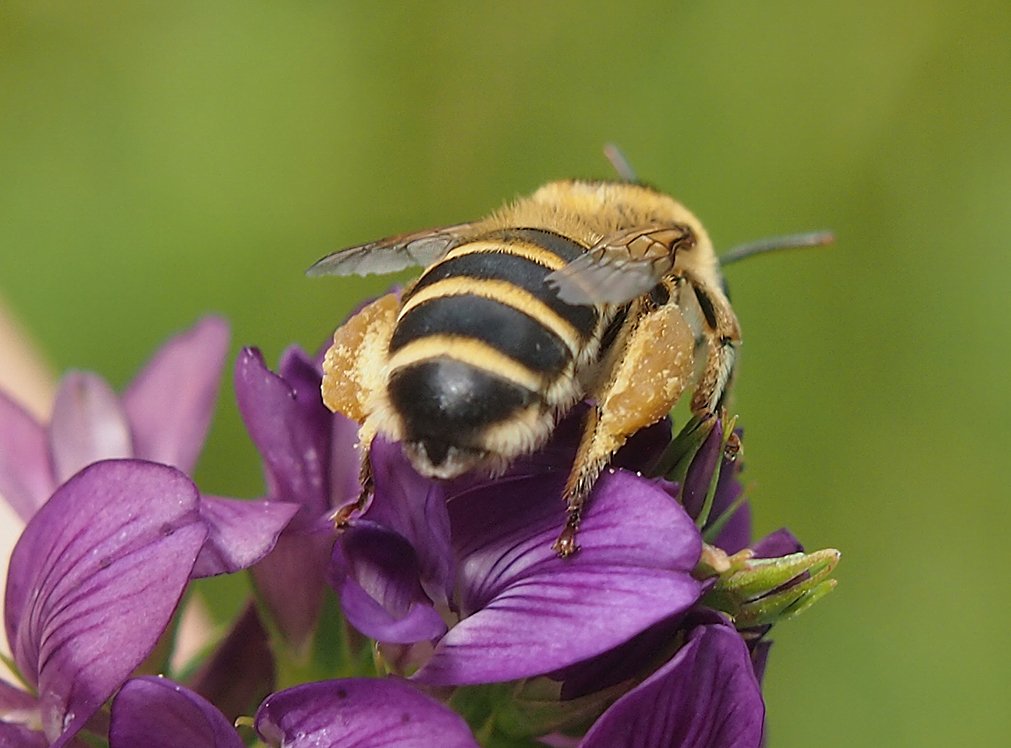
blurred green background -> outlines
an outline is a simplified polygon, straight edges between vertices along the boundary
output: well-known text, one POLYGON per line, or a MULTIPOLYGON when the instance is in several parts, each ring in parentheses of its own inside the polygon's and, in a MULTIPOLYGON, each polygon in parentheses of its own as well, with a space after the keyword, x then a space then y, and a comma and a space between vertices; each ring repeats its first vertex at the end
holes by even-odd
MULTIPOLYGON (((611 175, 600 146, 617 141, 643 178, 677 195, 703 219, 720 247, 777 233, 831 227, 839 234, 836 248, 754 260, 727 271, 745 335, 736 404, 746 430, 747 469, 759 532, 787 524, 811 547, 841 548, 838 591, 798 621, 779 627, 767 678, 770 746, 998 745, 1011 733, 1006 537, 1011 529, 1003 468, 1009 445, 1009 293, 1011 207, 1011 6, 1005 2, 711 3, 487 3, 176 2, 7 0, 0 8, 0 293, 55 366, 97 369, 121 387, 164 338, 209 311, 224 313, 234 325, 234 346, 258 344, 272 363, 292 341, 315 349, 349 309, 390 280, 304 279, 302 269, 331 249, 392 233, 472 218, 555 177, 611 175)), ((208 492, 253 496, 263 490, 258 461, 246 440, 227 381, 198 479, 208 492)))

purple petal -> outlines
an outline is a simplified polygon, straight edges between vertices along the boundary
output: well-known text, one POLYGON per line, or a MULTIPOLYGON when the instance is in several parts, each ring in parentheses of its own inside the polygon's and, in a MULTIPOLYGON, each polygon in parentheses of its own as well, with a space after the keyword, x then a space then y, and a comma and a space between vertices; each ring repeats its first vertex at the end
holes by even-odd
POLYGON ((247 568, 259 561, 274 547, 280 533, 299 509, 298 505, 285 502, 253 501, 203 496, 200 505, 201 515, 208 528, 208 537, 193 570, 193 577, 198 578, 233 572, 247 568))
POLYGON ((298 522, 311 522, 329 510, 328 477, 330 452, 329 435, 333 416, 322 403, 318 379, 310 389, 304 383, 296 388, 267 368, 259 351, 247 348, 241 352, 236 365, 235 387, 239 408, 251 437, 264 461, 270 497, 300 504, 308 509, 298 522))
POLYGON ((42 426, 26 411, 0 391, 0 443, 3 447, 0 451, 0 494, 26 523, 38 508, 49 498, 56 486, 53 478, 47 436, 42 426))
POLYGON ((371 456, 375 487, 374 498, 365 515, 366 519, 394 531, 412 546, 416 554, 421 583, 429 598, 437 604, 445 604, 452 592, 454 576, 454 562, 450 536, 450 522, 446 502, 446 491, 443 485, 420 476, 404 457, 399 445, 376 439, 372 445, 371 456))
POLYGON ((268 635, 261 622, 255 603, 249 603, 223 642, 219 644, 211 656, 202 663, 199 671, 190 681, 193 690, 216 705, 231 722, 239 716, 250 713, 273 689, 276 675, 274 657, 270 649, 268 635))
POLYGON ((0 679, 0 716, 7 719, 7 715, 12 712, 27 712, 37 708, 37 699, 23 690, 12 685, 0 679))
POLYGON ((280 536, 272 552, 250 569, 259 597, 287 642, 297 649, 303 645, 315 629, 326 590, 326 571, 334 541, 333 535, 307 532, 293 532, 289 530, 280 536))
POLYGON ((757 558, 775 558, 803 551, 803 546, 795 536, 786 528, 782 528, 762 538, 751 546, 757 558))
POLYGON ((221 712, 199 695, 165 678, 146 676, 129 680, 118 693, 112 705, 109 737, 111 748, 134 748, 141 745, 147 748, 243 748, 243 743, 236 731, 221 712))
POLYGON ((534 476, 498 480, 449 502, 460 572, 458 580, 462 619, 439 643, 432 659, 415 677, 432 684, 467 684, 506 681, 553 671, 594 656, 619 645, 646 628, 691 606, 700 594, 700 584, 690 576, 702 549, 698 531, 680 506, 652 483, 621 471, 603 475, 590 499, 579 533, 580 551, 572 558, 560 559, 550 547, 565 521, 559 476, 534 476))
POLYGON ((722 446, 723 432, 721 420, 716 419, 709 433, 694 456, 685 475, 681 501, 689 515, 697 519, 703 508, 713 474, 722 456, 722 446))
POLYGON ((170 467, 133 460, 99 462, 81 471, 60 488, 29 522, 13 551, 9 567, 5 617, 8 638, 19 670, 39 692, 44 729, 49 739, 72 736, 151 651, 177 604, 207 532, 199 514, 197 489, 186 476, 170 467))
POLYGON ((344 532, 335 546, 331 566, 331 584, 339 593, 342 610, 350 623, 362 633, 379 641, 395 643, 410 643, 438 638, 446 631, 446 626, 422 588, 419 577, 418 557, 410 544, 395 532, 370 522, 359 520, 344 532))
POLYGON ((620 748, 624 746, 644 748, 731 746, 738 748, 757 747, 761 744, 764 720, 764 706, 744 642, 730 626, 716 625, 696 628, 688 642, 671 661, 610 707, 589 730, 581 744, 582 748, 620 748))
POLYGON ((328 497, 327 508, 336 508, 358 498, 361 487, 359 481, 360 459, 357 447, 359 424, 343 416, 331 414, 322 404, 320 390, 322 375, 321 365, 298 347, 294 346, 286 350, 282 356, 279 368, 280 375, 292 388, 300 400, 307 417, 315 417, 318 413, 326 417, 330 424, 328 437, 331 447, 327 478, 328 482, 328 497))
POLYGON ((385 746, 400 748, 474 748, 478 745, 464 720, 442 704, 421 693, 403 681, 390 678, 333 680, 306 684, 274 694, 262 704, 256 715, 256 728, 262 737, 273 745, 288 748, 318 748, 322 746, 339 746, 343 748, 381 748, 385 746))
POLYGON ((227 322, 217 317, 207 317, 185 332, 174 337, 164 344, 124 393, 123 402, 132 430, 136 456, 176 467, 185 472, 191 473, 202 448, 213 413, 222 372, 228 350, 229 331, 227 322))
POLYGON ((96 375, 84 372, 71 372, 64 377, 56 397, 49 429, 54 471, 57 483, 62 483, 84 467, 100 460, 133 457, 133 452, 129 424, 118 397, 104 380, 96 375))

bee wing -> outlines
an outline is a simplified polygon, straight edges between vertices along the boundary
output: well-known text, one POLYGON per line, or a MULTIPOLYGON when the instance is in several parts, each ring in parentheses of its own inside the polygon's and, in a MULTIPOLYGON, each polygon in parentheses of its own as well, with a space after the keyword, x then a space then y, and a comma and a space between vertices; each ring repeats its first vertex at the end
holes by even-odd
POLYGON ((588 249, 586 253, 547 276, 547 283, 557 290, 559 298, 566 303, 580 305, 623 304, 649 291, 673 269, 677 249, 686 249, 694 245, 695 237, 688 227, 681 225, 639 227, 610 235, 588 249))
POLYGON ((473 225, 468 222, 454 225, 394 236, 336 251, 322 258, 307 269, 306 274, 310 276, 333 275, 361 275, 391 273, 413 266, 426 266, 441 258, 447 252, 464 241, 473 225))

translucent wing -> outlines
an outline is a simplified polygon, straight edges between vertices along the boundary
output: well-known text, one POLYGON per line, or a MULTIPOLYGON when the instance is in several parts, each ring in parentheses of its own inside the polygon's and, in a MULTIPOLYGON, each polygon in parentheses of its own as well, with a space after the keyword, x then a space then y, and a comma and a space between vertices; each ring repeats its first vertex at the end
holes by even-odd
POLYGON ((559 298, 566 303, 582 305, 609 304, 623 304, 647 292, 672 270, 677 250, 690 248, 695 242, 695 236, 688 227, 681 225, 639 227, 610 235, 588 249, 586 253, 547 276, 547 283, 557 290, 559 298))
POLYGON ((333 275, 361 275, 390 273, 414 266, 427 266, 439 259, 449 250, 465 241, 473 224, 463 223, 455 225, 389 237, 361 245, 340 250, 324 257, 307 269, 306 274, 310 276, 333 275))

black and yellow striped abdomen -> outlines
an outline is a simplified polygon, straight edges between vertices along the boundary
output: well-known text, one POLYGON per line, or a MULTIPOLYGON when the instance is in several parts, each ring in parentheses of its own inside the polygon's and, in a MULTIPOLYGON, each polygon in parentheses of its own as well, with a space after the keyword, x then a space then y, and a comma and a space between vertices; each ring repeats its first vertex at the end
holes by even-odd
POLYGON ((574 241, 546 230, 521 228, 496 231, 456 247, 426 271, 403 297, 401 309, 390 341, 388 394, 403 423, 405 441, 423 444, 430 463, 438 466, 450 448, 483 451, 486 431, 524 411, 547 412, 559 405, 560 399, 570 399, 574 369, 585 348, 599 334, 599 312, 595 307, 564 304, 544 281, 547 275, 584 253, 586 248, 574 241))

